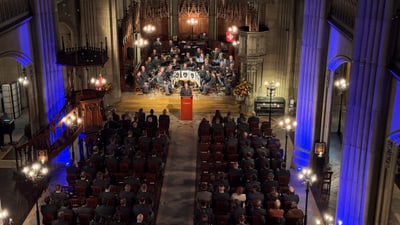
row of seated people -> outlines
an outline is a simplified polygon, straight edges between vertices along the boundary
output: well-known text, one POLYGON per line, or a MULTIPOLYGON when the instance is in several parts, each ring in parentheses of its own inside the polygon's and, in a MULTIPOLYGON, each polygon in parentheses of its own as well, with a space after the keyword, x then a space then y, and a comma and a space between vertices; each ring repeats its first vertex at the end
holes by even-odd
MULTIPOLYGON (((199 155, 211 155, 206 161, 199 156, 200 166, 200 182, 204 182, 210 184, 208 190, 201 189, 200 193, 208 192, 208 199, 201 199, 197 198, 199 206, 203 204, 203 207, 199 207, 195 217, 195 221, 200 224, 207 224, 206 217, 210 219, 209 223, 219 223, 223 220, 230 224, 240 224, 239 218, 245 218, 252 223, 261 224, 286 224, 292 224, 292 221, 301 221, 302 217, 301 211, 295 207, 299 200, 293 188, 289 188, 290 172, 282 161, 279 149, 281 147, 277 141, 274 145, 268 146, 268 141, 274 140, 270 138, 265 141, 266 145, 253 149, 254 144, 251 139, 243 142, 243 145, 236 145, 228 151, 225 147, 217 149, 211 148, 217 144, 199 143, 199 155), (248 196, 238 204, 231 200, 230 195, 248 196), (232 154, 237 156, 237 161, 224 161, 232 154), (202 215, 202 211, 211 212, 208 216, 202 215), (269 165, 274 160, 274 169, 269 165), (264 212, 255 216, 254 212, 264 212), (217 166, 217 165, 230 165, 230 167, 217 166), (292 212, 297 212, 293 219, 292 212), (268 154, 271 152, 277 152, 274 154, 268 154), (203 147, 208 145, 210 148, 203 147)), ((232 136, 230 139, 235 140, 232 136)), ((236 139, 236 143, 240 142, 236 139)))
MULTIPOLYGON (((166 134, 159 133, 157 137, 147 137, 146 132, 142 133, 138 140, 147 139, 150 141, 145 149, 141 143, 128 145, 129 135, 131 127, 124 127, 125 121, 130 121, 129 117, 123 115, 122 119, 113 111, 99 136, 87 160, 72 164, 66 167, 68 186, 61 188, 57 186, 56 191, 61 193, 60 196, 66 196, 68 200, 58 201, 52 196, 50 197, 51 201, 45 208, 52 208, 55 203, 57 211, 62 207, 72 208, 74 212, 80 207, 90 208, 93 210, 89 217, 85 212, 81 219, 77 212, 76 219, 70 219, 69 215, 63 216, 71 223, 87 224, 87 220, 95 222, 99 224, 109 224, 118 222, 118 224, 130 224, 137 220, 147 224, 152 224, 158 205, 158 201, 161 184, 163 169, 168 146, 168 138, 166 134), (127 215, 121 213, 118 209, 122 204, 125 208, 125 212, 131 212, 127 215), (158 149, 155 141, 158 137, 162 142, 162 148, 158 149), (110 197, 112 198, 108 200, 104 199, 103 195, 110 197), (109 124, 120 124, 114 128, 109 124), (131 194, 124 196, 119 195, 130 192, 131 194)), ((43 213, 43 220, 44 224, 49 224, 57 218, 57 214, 51 213, 43 213)), ((135 118, 132 124, 138 123, 135 118)), ((42 209, 42 213, 46 211, 42 209)))
POLYGON ((160 134, 164 134, 169 135, 170 118, 168 114, 166 109, 158 116, 154 114, 154 110, 152 108, 147 116, 141 107, 139 110, 132 115, 127 112, 120 116, 114 112, 111 112, 109 116, 107 116, 107 120, 101 133, 99 137, 103 140, 110 140, 110 136, 116 134, 120 137, 118 141, 119 141, 118 145, 126 145, 132 143, 127 143, 127 141, 136 141, 145 134, 149 137, 155 137, 160 134))
POLYGON ((198 135, 201 142, 206 142, 211 141, 215 143, 218 142, 222 142, 230 137, 241 137, 245 132, 250 135, 261 136, 268 138, 272 136, 272 130, 270 126, 269 122, 262 122, 260 125, 260 120, 257 116, 255 112, 247 119, 243 113, 240 114, 236 121, 233 116, 229 111, 226 116, 222 116, 221 112, 217 109, 211 121, 211 123, 204 117, 200 122, 198 129, 198 135))
POLYGON ((75 192, 68 187, 62 187, 58 184, 55 191, 45 198, 45 205, 40 206, 43 217, 43 224, 68 224, 72 225, 77 224, 117 224, 121 225, 142 224, 152 224, 154 217, 154 193, 148 192, 146 183, 141 184, 140 188, 137 192, 133 191, 130 184, 126 183, 123 188, 117 185, 110 185, 98 193, 94 192, 89 197, 77 197, 75 192))

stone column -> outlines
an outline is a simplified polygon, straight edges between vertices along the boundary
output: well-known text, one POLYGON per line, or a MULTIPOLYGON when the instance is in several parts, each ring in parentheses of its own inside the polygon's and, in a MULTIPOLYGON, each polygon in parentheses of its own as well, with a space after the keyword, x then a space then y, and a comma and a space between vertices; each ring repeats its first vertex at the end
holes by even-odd
POLYGON ((391 0, 378 1, 370 0, 358 1, 356 21, 354 33, 352 62, 349 86, 342 155, 336 218, 342 220, 345 225, 373 224, 377 201, 378 185, 381 159, 383 154, 389 97, 390 77, 386 68, 388 64, 386 59, 390 34, 390 26, 392 11, 391 0))
MULTIPOLYGON (((42 91, 38 90, 38 105, 41 115, 39 123, 41 126, 46 125, 53 118, 54 118, 65 104, 65 93, 62 66, 58 65, 56 60, 57 44, 59 43, 56 36, 57 34, 55 22, 57 18, 56 2, 52 0, 45 0, 41 1, 32 1, 32 5, 34 14, 33 19, 33 26, 32 30, 35 56, 35 70, 28 69, 30 76, 34 73, 37 79, 38 87, 42 88, 42 91)), ((57 138, 50 134, 50 142, 57 138)))
POLYGON ((107 48, 109 59, 103 67, 99 66, 95 66, 87 69, 88 74, 87 75, 89 81, 91 77, 94 77, 101 73, 106 80, 110 81, 113 88, 111 97, 108 94, 106 99, 107 103, 111 103, 121 96, 120 84, 119 53, 118 45, 116 5, 114 0, 86 0, 84 1, 80 1, 81 11, 81 45, 89 44, 91 46, 96 47, 107 46, 107 48))
POLYGON ((240 42, 238 50, 238 55, 240 58, 240 69, 241 79, 245 79, 253 84, 253 91, 252 95, 247 98, 245 102, 247 107, 242 107, 246 110, 245 114, 254 110, 254 98, 262 94, 263 90, 263 82, 264 59, 266 54, 267 36, 267 32, 248 32, 240 31, 239 36, 240 42))
POLYGON ((321 112, 323 96, 324 80, 326 65, 327 46, 328 38, 327 36, 328 32, 325 13, 326 1, 314 0, 306 0, 304 8, 304 16, 303 37, 302 50, 298 89, 297 109, 296 118, 298 125, 296 129, 295 135, 294 152, 292 166, 297 167, 309 167, 312 163, 314 143, 319 136, 320 130, 321 112))
POLYGON ((169 3, 169 35, 171 39, 174 35, 179 35, 179 0, 170 0, 169 3))
POLYGON ((217 38, 218 31, 217 30, 217 15, 218 1, 214 0, 210 0, 209 3, 209 22, 208 20, 209 27, 208 32, 208 36, 210 40, 216 40, 217 38))

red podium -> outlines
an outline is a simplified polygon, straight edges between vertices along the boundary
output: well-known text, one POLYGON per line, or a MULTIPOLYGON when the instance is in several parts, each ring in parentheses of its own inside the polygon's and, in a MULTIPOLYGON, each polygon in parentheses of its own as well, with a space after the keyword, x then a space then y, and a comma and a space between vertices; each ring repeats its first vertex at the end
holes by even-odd
POLYGON ((192 105, 192 96, 185 96, 181 97, 181 120, 192 120, 192 112, 193 114, 192 105))

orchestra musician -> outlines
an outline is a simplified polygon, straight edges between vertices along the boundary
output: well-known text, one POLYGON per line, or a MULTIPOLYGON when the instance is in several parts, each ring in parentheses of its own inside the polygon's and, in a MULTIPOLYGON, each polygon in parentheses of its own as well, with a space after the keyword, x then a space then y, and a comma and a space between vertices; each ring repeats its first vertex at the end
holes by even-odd
POLYGON ((202 94, 204 95, 208 94, 209 90, 210 89, 216 84, 217 80, 217 76, 215 71, 212 71, 211 74, 210 78, 207 82, 202 85, 202 94))
POLYGON ((165 72, 165 67, 160 67, 155 78, 157 85, 164 88, 165 93, 167 96, 171 94, 170 92, 170 88, 171 84, 170 79, 169 81, 165 72))
POLYGON ((207 94, 210 88, 216 85, 225 87, 225 95, 232 95, 232 90, 237 83, 238 79, 238 75, 235 71, 234 57, 231 55, 227 56, 223 48, 223 44, 212 50, 208 49, 206 54, 205 49, 201 47, 197 47, 195 52, 187 51, 181 43, 177 43, 169 39, 169 44, 165 54, 158 52, 159 43, 159 37, 152 45, 152 51, 145 63, 140 69, 141 74, 136 79, 143 80, 143 82, 136 82, 140 85, 142 89, 148 89, 157 86, 162 87, 166 95, 170 95, 172 89, 171 84, 175 84, 180 80, 184 80, 193 82, 198 85, 203 94, 207 94), (182 49, 186 54, 181 54, 182 49), (142 83, 147 81, 147 86, 142 83))

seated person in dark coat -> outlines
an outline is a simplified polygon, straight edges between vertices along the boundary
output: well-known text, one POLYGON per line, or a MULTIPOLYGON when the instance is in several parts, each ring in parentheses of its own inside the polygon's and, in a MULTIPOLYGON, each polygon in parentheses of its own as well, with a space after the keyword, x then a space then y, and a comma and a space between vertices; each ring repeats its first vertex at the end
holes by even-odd
POLYGON ((262 207, 262 202, 261 200, 257 200, 252 203, 252 207, 250 208, 250 212, 251 216, 261 216, 263 223, 265 223, 265 219, 267 215, 267 211, 263 208, 262 207))
POLYGON ((299 197, 295 192, 295 190, 293 186, 290 186, 289 188, 289 192, 283 195, 282 200, 283 204, 286 204, 286 202, 293 202, 297 204, 299 203, 299 197))
POLYGON ((292 220, 297 221, 299 222, 303 220, 304 216, 304 212, 300 209, 297 207, 297 203, 293 202, 292 201, 288 210, 284 216, 286 218, 287 222, 292 220))
POLYGON ((211 126, 209 122, 206 118, 203 118, 200 123, 199 126, 198 130, 198 134, 199 138, 203 135, 210 135, 211 131, 211 126))
POLYGON ((57 213, 57 206, 53 204, 50 203, 50 197, 46 197, 44 200, 45 204, 41 206, 41 211, 42 215, 52 215, 54 219, 55 217, 56 219, 57 213))
POLYGON ((69 225, 69 223, 65 220, 64 219, 64 213, 61 211, 57 213, 57 219, 52 221, 52 223, 50 224, 55 225, 69 225))
POLYGON ((147 223, 151 223, 154 217, 154 213, 152 207, 152 205, 147 203, 145 199, 146 198, 140 198, 139 201, 139 203, 133 206, 133 213, 134 217, 136 217, 140 214, 143 214, 144 218, 147 223))
POLYGON ((125 203, 129 206, 132 206, 135 202, 136 194, 133 192, 130 184, 125 184, 124 189, 119 193, 118 197, 120 200, 125 199, 125 203))
POLYGON ((107 205, 114 206, 116 202, 116 198, 115 193, 110 191, 110 185, 107 187, 106 187, 104 191, 99 194, 99 199, 101 204, 103 205, 107 205))
POLYGON ((222 184, 220 184, 217 189, 217 191, 213 193, 212 198, 213 202, 221 200, 228 201, 230 200, 230 198, 229 194, 225 192, 225 186, 222 184))
POLYGON ((87 214, 92 215, 94 212, 93 208, 89 207, 84 199, 83 205, 75 209, 75 212, 78 217, 81 214, 87 214))
POLYGON ((162 129, 166 129, 167 134, 168 133, 170 124, 170 117, 167 113, 167 111, 168 110, 164 109, 162 114, 159 117, 159 127, 162 129))
POLYGON ((218 117, 215 121, 215 123, 213 123, 211 128, 212 134, 212 136, 224 136, 224 129, 222 124, 219 118, 218 117))
POLYGON ((68 201, 68 197, 67 193, 63 192, 62 192, 61 188, 62 189, 60 184, 57 184, 56 186, 56 190, 52 193, 50 197, 51 199, 52 204, 56 205, 58 209, 59 208, 62 206, 64 206, 64 203, 68 201))

